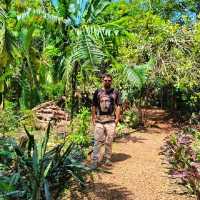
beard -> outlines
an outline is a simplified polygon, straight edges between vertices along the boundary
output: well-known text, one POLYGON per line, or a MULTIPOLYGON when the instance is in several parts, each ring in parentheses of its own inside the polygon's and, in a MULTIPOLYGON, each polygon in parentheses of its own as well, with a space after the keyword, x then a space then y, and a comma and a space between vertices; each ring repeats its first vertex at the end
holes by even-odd
POLYGON ((109 84, 104 84, 104 88, 106 89, 110 89, 111 85, 109 84))

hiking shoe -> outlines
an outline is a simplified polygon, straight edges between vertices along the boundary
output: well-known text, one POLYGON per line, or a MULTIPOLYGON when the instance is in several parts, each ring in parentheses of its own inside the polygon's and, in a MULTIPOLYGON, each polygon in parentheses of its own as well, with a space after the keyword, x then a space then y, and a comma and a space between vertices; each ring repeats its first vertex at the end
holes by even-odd
POLYGON ((112 165, 112 164, 111 160, 107 159, 105 162, 105 166, 111 167, 112 165))

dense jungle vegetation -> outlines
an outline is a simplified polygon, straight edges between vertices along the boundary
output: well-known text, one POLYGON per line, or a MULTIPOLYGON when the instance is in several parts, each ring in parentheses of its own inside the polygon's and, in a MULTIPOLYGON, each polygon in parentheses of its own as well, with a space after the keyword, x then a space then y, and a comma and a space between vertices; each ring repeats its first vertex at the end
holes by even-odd
MULTIPOLYGON (((180 120, 189 120, 197 124, 199 123, 200 93, 200 2, 196 0, 142 0, 120 1, 94 0, 0 0, 0 148, 0 199, 51 199, 53 194, 56 198, 67 185, 67 180, 74 178, 83 187, 85 177, 90 171, 82 162, 85 158, 92 139, 88 135, 90 128, 90 108, 93 91, 101 85, 100 78, 103 73, 107 72, 113 75, 113 86, 121 92, 125 122, 119 125, 119 131, 125 126, 134 128, 139 124, 144 124, 142 108, 148 106, 158 106, 178 115, 180 120), (35 128, 35 118, 33 108, 47 101, 55 101, 67 113, 70 120, 70 133, 66 140, 51 138, 51 123, 43 136, 40 144, 37 139, 42 137, 35 128), (25 132, 27 136, 20 138, 21 131, 25 132), (61 182, 65 183, 62 189, 58 187, 61 182)), ((200 192, 195 182, 192 191, 200 192)), ((195 136, 199 141, 199 136, 195 136)), ((200 181, 197 177, 198 185, 200 181)))

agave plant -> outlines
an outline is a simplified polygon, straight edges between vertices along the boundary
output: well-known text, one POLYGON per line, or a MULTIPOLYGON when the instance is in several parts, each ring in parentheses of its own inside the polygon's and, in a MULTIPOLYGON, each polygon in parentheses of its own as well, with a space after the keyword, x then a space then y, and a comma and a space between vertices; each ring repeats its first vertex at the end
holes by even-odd
POLYGON ((52 194, 58 195, 58 191, 62 190, 66 185, 71 177, 78 181, 80 184, 84 184, 84 176, 89 170, 86 166, 79 161, 74 159, 71 154, 74 148, 74 144, 72 143, 68 145, 64 143, 55 146, 53 149, 49 150, 47 144, 48 144, 50 129, 50 122, 47 130, 43 139, 41 143, 37 143, 32 134, 25 128, 27 136, 19 145, 14 141, 10 142, 10 147, 12 147, 12 151, 7 149, 8 154, 7 156, 10 160, 8 166, 13 163, 10 167, 10 171, 1 170, 1 178, 3 185, 5 189, 0 191, 1 197, 8 197, 17 198, 21 197, 24 199, 30 199, 38 200, 44 198, 48 200, 52 198, 52 194), (13 156, 10 158, 10 155, 15 155, 13 156))

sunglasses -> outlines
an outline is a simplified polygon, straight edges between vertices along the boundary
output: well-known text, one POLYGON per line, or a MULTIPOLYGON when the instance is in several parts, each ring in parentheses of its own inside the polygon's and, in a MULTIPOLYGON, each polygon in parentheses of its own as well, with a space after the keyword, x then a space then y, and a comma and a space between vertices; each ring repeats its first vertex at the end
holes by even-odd
POLYGON ((113 80, 108 79, 110 80, 104 79, 104 82, 111 82, 113 80))

